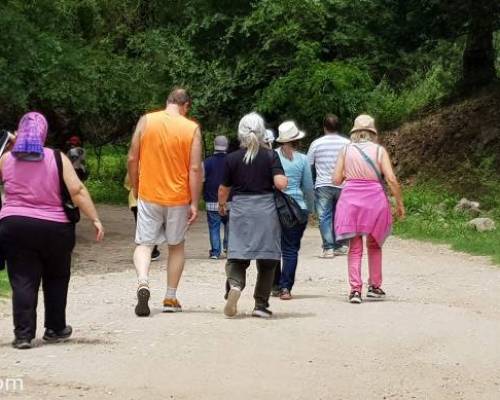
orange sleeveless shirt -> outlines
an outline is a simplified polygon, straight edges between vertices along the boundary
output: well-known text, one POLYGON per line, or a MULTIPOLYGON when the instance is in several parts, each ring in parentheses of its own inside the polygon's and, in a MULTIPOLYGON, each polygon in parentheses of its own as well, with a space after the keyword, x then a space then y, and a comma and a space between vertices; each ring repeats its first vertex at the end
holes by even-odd
POLYGON ((139 182, 139 198, 145 201, 165 206, 176 206, 189 204, 191 200, 189 184, 189 174, 191 147, 197 124, 182 116, 170 115, 164 110, 147 114, 144 129, 141 136, 140 145, 139 182))

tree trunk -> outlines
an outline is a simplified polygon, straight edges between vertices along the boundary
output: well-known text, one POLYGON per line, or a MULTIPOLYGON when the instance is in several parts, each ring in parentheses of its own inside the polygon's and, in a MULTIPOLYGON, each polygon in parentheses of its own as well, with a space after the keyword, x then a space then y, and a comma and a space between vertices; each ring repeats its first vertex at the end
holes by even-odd
POLYGON ((493 45, 493 31, 481 31, 477 32, 471 31, 467 37, 466 45, 463 56, 463 86, 466 88, 477 88, 487 85, 496 79, 495 62, 495 51, 493 45))
POLYGON ((469 30, 466 41, 466 45, 463 56, 463 69, 462 84, 465 89, 472 89, 479 88, 493 82, 496 78, 495 63, 495 51, 493 43, 493 33, 500 6, 491 3, 491 0, 476 0, 469 3, 469 30))

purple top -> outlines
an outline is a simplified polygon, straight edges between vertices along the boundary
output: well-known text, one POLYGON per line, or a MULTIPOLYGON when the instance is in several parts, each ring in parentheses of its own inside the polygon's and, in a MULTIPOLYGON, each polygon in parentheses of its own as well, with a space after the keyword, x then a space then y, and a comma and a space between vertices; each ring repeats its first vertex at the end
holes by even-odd
POLYGON ((10 216, 22 216, 63 223, 68 223, 69 221, 65 214, 62 204, 60 189, 58 169, 55 159, 53 150, 47 148, 43 148, 44 156, 42 160, 36 162, 32 161, 19 160, 11 154, 8 154, 4 162, 2 170, 2 175, 5 191, 5 202, 0 212, 0 219, 10 216))

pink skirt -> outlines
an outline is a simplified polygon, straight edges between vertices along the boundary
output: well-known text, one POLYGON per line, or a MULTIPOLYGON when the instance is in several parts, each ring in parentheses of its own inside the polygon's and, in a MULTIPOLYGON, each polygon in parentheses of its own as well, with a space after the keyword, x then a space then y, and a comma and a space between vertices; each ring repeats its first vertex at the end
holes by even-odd
POLYGON ((335 217, 335 235, 337 240, 348 239, 362 235, 364 236, 371 235, 381 247, 391 232, 392 224, 392 216, 389 202, 380 182, 372 180, 356 180, 347 180, 345 187, 342 190, 340 197, 337 203, 335 217))

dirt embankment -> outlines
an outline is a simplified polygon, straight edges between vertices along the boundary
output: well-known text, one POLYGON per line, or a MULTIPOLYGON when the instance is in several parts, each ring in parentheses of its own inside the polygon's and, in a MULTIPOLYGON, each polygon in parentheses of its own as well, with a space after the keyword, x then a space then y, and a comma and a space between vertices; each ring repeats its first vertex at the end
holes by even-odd
POLYGON ((396 130, 385 132, 382 136, 382 140, 392 156, 399 176, 406 178, 422 173, 435 176, 445 176, 459 184, 467 181, 467 175, 476 175, 477 171, 481 165, 485 166, 485 160, 490 164, 489 168, 500 172, 500 86, 494 86, 483 93, 454 104, 446 106, 437 111, 422 116, 417 120, 406 123, 396 130))

